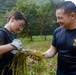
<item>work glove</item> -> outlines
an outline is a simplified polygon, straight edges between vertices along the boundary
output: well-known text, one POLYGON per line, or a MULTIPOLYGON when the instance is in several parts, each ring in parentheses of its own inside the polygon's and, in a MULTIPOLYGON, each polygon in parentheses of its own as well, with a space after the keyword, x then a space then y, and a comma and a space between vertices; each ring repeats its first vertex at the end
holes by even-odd
POLYGON ((15 39, 11 42, 13 43, 9 43, 17 49, 15 50, 21 50, 22 48, 22 43, 19 39, 15 39))
POLYGON ((11 53, 13 54, 17 54, 15 53, 19 50, 12 50, 11 53))
POLYGON ((12 41, 11 45, 15 47, 16 49, 16 50, 12 50, 11 53, 14 54, 18 51, 17 50, 21 50, 22 48, 22 44, 20 40, 18 39, 16 39, 12 41))

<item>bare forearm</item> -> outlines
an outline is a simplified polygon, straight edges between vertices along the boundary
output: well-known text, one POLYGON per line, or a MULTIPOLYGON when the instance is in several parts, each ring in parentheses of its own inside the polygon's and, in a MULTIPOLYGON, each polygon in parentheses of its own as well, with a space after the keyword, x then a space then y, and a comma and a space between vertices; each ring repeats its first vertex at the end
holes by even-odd
POLYGON ((8 44, 6 45, 0 45, 0 55, 6 52, 13 50, 14 48, 12 45, 8 44))
POLYGON ((55 56, 57 52, 56 48, 52 46, 47 50, 47 51, 43 53, 44 57, 47 58, 51 58, 55 56))

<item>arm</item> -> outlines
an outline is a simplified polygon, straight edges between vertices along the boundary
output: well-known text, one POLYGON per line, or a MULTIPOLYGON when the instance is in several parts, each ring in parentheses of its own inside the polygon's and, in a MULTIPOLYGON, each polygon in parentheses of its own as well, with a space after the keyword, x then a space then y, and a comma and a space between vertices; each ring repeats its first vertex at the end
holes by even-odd
POLYGON ((20 40, 16 39, 15 38, 12 42, 12 43, 4 45, 0 45, 0 55, 6 52, 13 50, 21 50, 22 48, 22 44, 20 40))
POLYGON ((45 58, 51 58, 56 55, 57 51, 56 46, 55 48, 52 44, 51 47, 45 52, 43 54, 45 58))
POLYGON ((12 50, 16 48, 10 44, 6 44, 8 45, 0 45, 0 55, 4 53, 12 50))

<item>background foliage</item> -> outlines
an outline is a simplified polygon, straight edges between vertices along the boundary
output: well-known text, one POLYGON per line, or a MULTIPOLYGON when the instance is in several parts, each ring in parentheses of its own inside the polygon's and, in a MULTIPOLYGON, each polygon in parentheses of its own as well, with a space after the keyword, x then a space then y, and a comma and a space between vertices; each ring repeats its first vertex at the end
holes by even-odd
POLYGON ((0 27, 3 27, 6 23, 6 14, 11 11, 20 11, 26 16, 28 23, 28 25, 27 30, 25 26, 22 32, 21 30, 22 33, 20 34, 25 33, 22 35, 26 35, 24 36, 29 35, 27 36, 31 35, 29 36, 36 35, 46 35, 53 34, 54 29, 57 27, 55 15, 55 10, 57 5, 54 5, 51 0, 0 0, 0 18, 1 16, 0 21, 0 27))

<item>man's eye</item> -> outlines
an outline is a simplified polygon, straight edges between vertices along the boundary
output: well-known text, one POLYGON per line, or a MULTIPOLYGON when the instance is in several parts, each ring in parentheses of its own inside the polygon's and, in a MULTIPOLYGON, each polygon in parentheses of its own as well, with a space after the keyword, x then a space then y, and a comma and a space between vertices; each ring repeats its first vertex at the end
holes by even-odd
POLYGON ((64 19, 62 17, 58 17, 58 19, 64 19))

